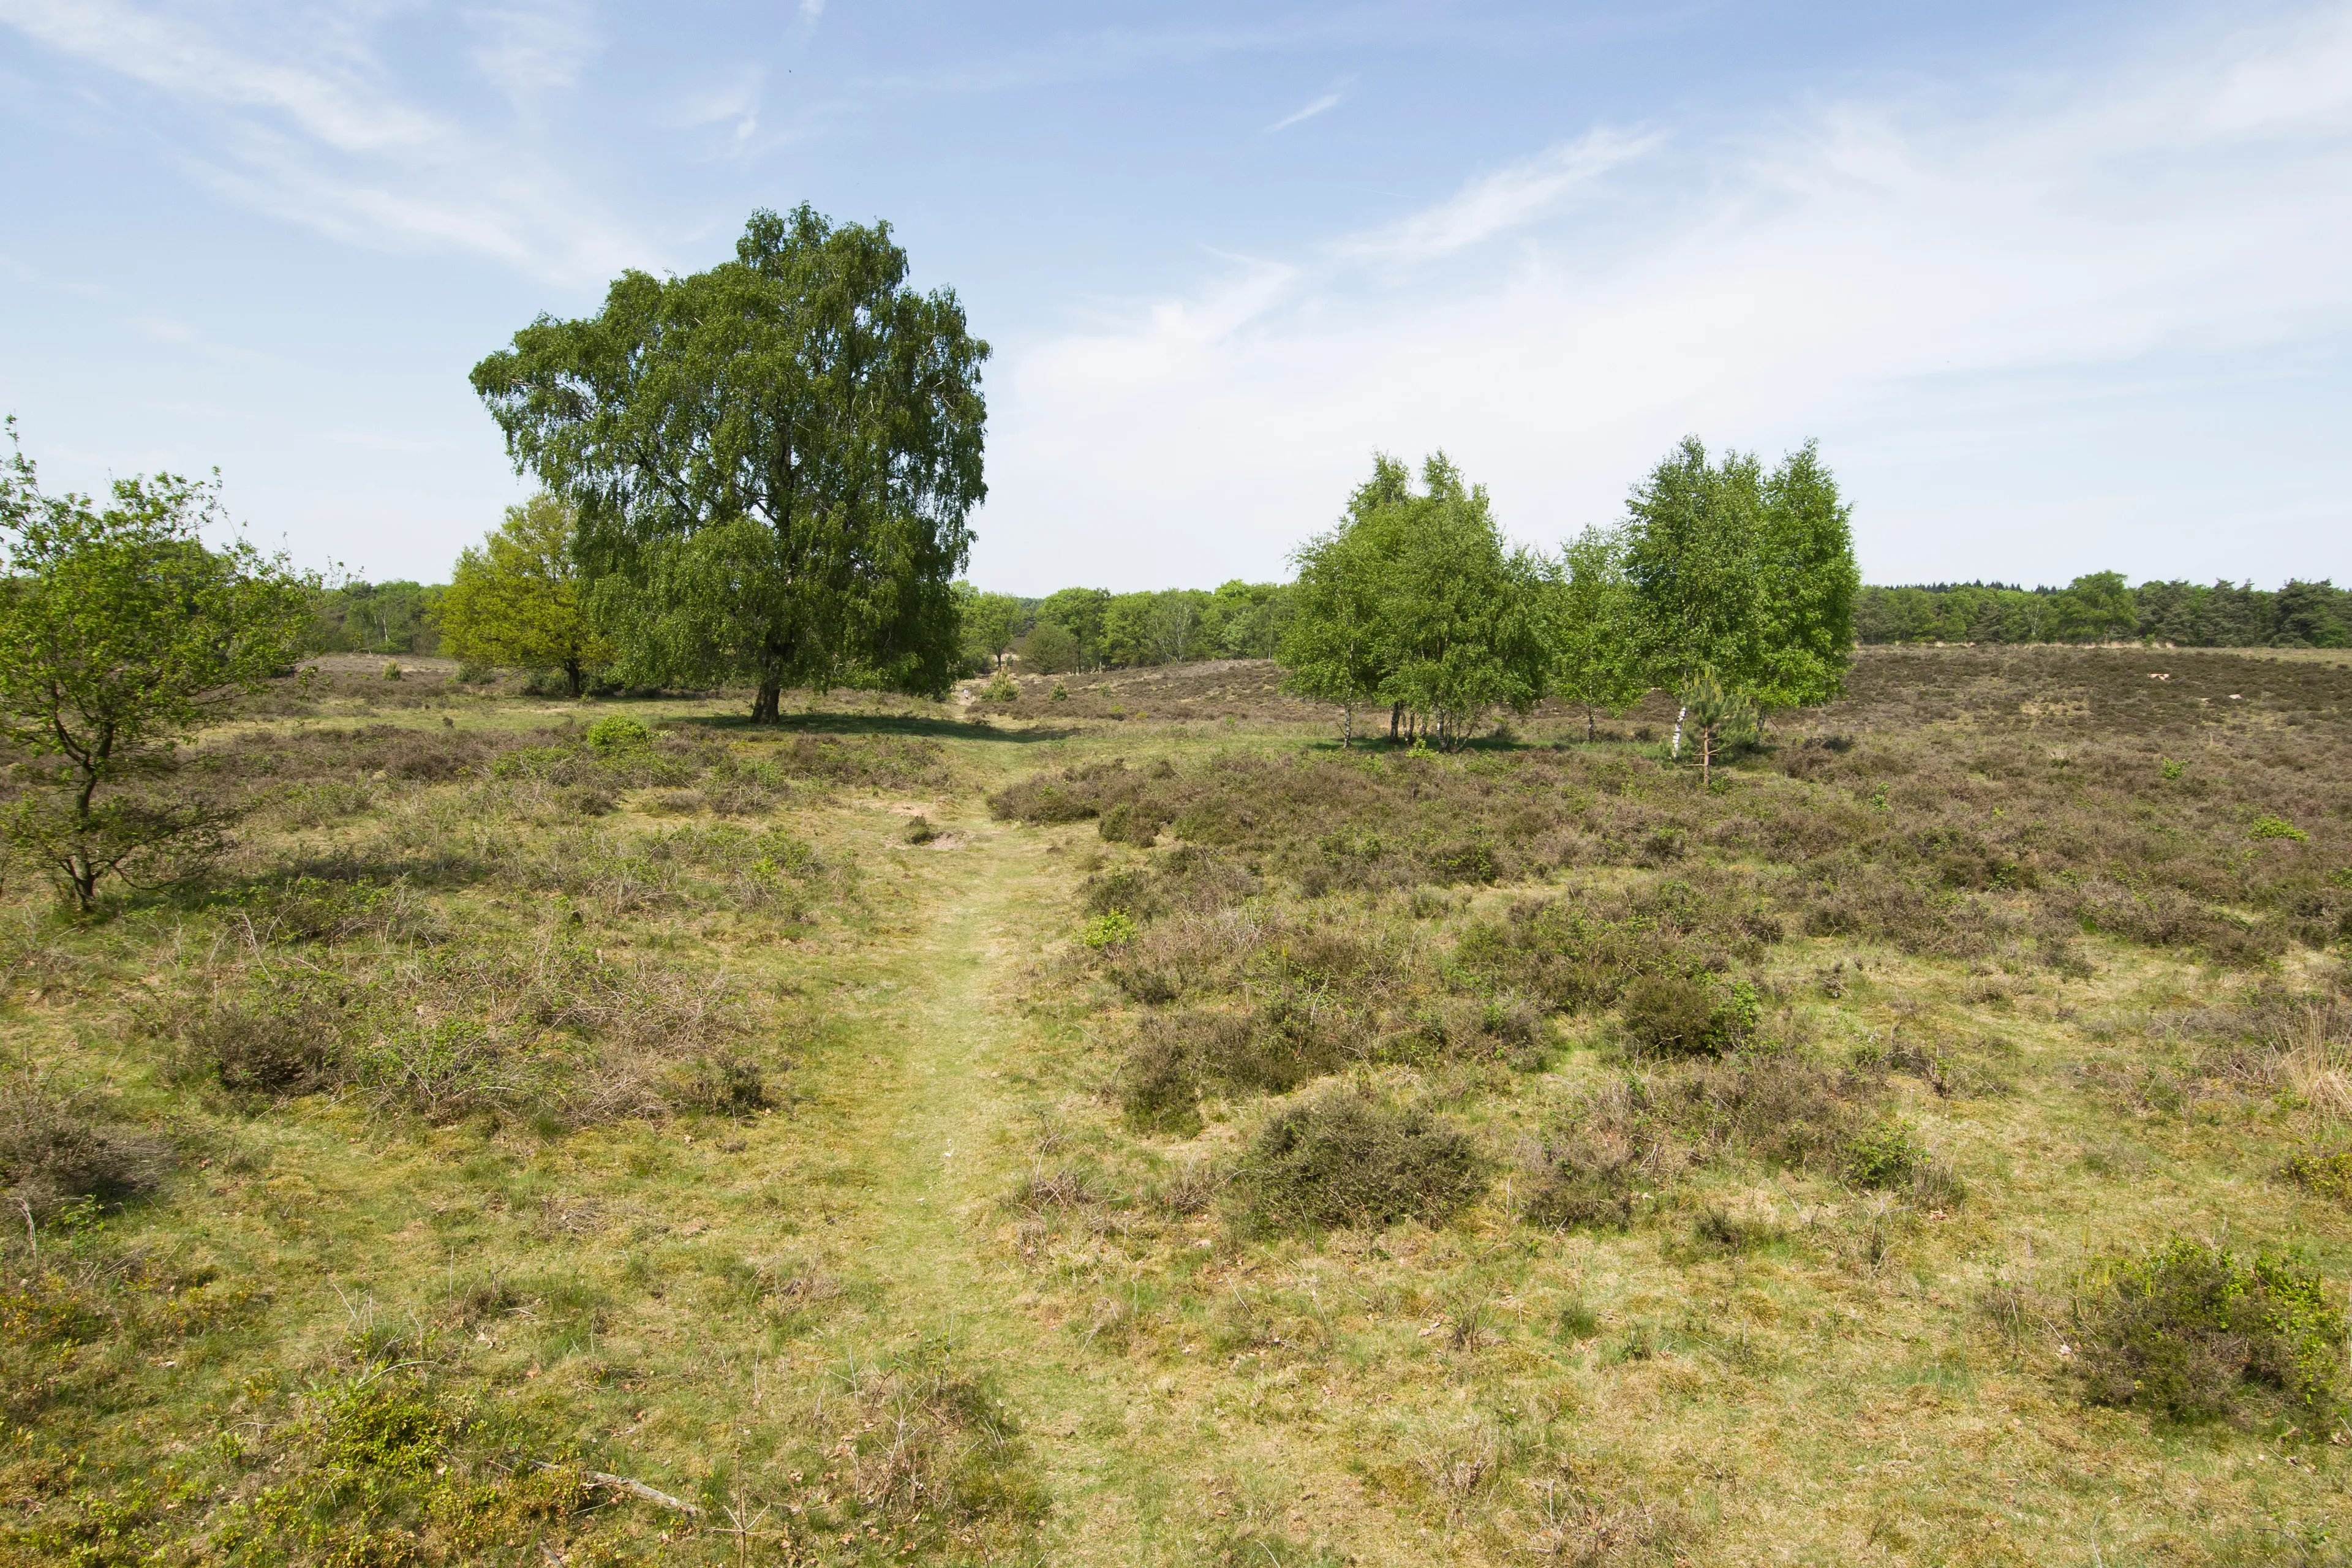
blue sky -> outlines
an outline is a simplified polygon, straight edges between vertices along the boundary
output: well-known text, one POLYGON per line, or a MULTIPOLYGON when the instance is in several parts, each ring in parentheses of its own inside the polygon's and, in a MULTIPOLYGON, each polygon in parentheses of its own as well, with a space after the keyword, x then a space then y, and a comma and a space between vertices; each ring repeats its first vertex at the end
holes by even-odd
POLYGON ((1770 455, 1813 436, 1847 488, 1868 578, 2063 581, 2077 573, 2352 580, 2352 5, 1238 5, 684 4, 0 0, 0 118, 7 145, 0 235, 0 395, 50 484, 92 488, 112 472, 220 468, 233 513, 305 563, 434 579, 522 492, 464 374, 537 313, 586 313, 621 268, 692 271, 724 258, 750 210, 808 201, 839 219, 890 219, 923 286, 953 285, 992 343, 989 483, 971 575, 985 586, 1034 594, 1081 581, 1118 589, 1281 575, 1288 548, 1331 520, 1376 447, 1414 457, 1441 445, 1488 487, 1508 531, 1540 545, 1621 515, 1625 489, 1683 433, 1770 455))

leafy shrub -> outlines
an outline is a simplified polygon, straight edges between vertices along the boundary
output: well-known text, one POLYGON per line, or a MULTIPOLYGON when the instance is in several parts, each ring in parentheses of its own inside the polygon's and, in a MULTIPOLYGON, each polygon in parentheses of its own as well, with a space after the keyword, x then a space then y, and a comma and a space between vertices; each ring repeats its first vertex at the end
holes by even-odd
POLYGON ((1475 1152, 1465 1136, 1420 1112, 1394 1109, 1346 1089, 1334 1089, 1277 1112, 1255 1136, 1242 1159, 1233 1186, 1245 1213, 1258 1224, 1278 1230, 1381 1226, 1406 1218, 1440 1222, 1478 1197, 1486 1182, 1475 1152))
POLYGON ((398 681, 404 679, 404 672, 401 666, 395 661, 386 663, 383 670, 383 679, 388 681, 398 681))
POLYGON ((1493 846, 1480 838, 1444 846, 1433 852, 1430 858, 1434 880, 1448 882, 1492 883, 1499 874, 1498 861, 1493 846))
POLYGON ((1629 985, 1622 1001, 1622 1016, 1629 1034, 1646 1049, 1667 1054, 1718 1053, 1739 1047, 1754 1034, 1761 1010, 1753 986, 1743 981, 1726 987, 1682 975, 1646 975, 1629 985))
POLYGON ((963 1365, 947 1345, 929 1340, 885 1363, 870 1363, 853 1382, 842 1450, 856 1457, 851 1468, 858 1503, 879 1511, 932 1547, 926 1558, 950 1556, 947 1530, 985 1520, 1015 1526, 1032 1525, 1050 1513, 1053 1500, 1023 1439, 1018 1416, 1000 1397, 990 1376, 963 1365))
POLYGON ((377 1103, 440 1122, 488 1110, 563 1128, 635 1117, 658 1118, 699 1094, 692 1063, 717 1056, 745 1026, 724 977, 688 974, 646 960, 625 964, 606 959, 559 928, 530 940, 478 948, 468 945, 408 954, 370 974, 362 997, 366 1041, 351 1051, 350 1075, 377 1103))
POLYGON ((2250 827, 2250 836, 2259 839, 2277 839, 2301 843, 2308 841, 2308 833, 2276 815, 2264 814, 2256 817, 2250 827))
POLYGON ((1581 1148, 1572 1151, 1548 1151, 1528 1189, 1521 1216, 1528 1224, 1546 1229, 1601 1228, 1622 1229, 1631 1225, 1634 1205, 1630 1166, 1581 1148))
POLYGON ((1051 778, 1040 777, 1017 784, 989 797, 991 811, 1001 819, 1017 820, 1034 825, 1049 825, 1089 819, 1100 815, 1096 805, 1085 795, 1051 778))
POLYGON ((2327 1154, 2307 1154, 2297 1156, 2288 1162, 2284 1169, 2285 1176, 2318 1194, 2352 1208, 2352 1149, 2327 1154))
POLYGON ((1866 1188, 1887 1189, 1909 1184, 1926 1164, 1926 1155, 1914 1124, 1899 1115, 1890 1115, 1871 1127, 1856 1132, 1847 1142, 1842 1154, 1842 1173, 1853 1184, 1866 1188))
POLYGON ((6 1062, 0 1075, 0 1188, 37 1215, 44 1217, 82 1199, 111 1205, 156 1186, 171 1164, 171 1152, 163 1141, 120 1123, 93 1093, 54 1089, 35 1069, 21 1062, 6 1062))
POLYGON ((1124 912, 1115 910, 1088 918, 1082 930, 1081 940, 1088 949, 1099 951, 1121 945, 1133 940, 1139 931, 1135 921, 1124 912))
POLYGON ((1684 976, 1662 975, 1642 977, 1627 989, 1622 1001, 1623 1022, 1633 1038, 1648 1048, 1663 1052, 1696 1052, 1708 1050, 1717 1003, 1711 986, 1684 976))
POLYGON ((412 1375, 378 1368, 320 1393, 299 1428, 281 1481, 254 1493, 243 1530, 246 1551, 268 1546, 268 1561, 317 1561, 348 1564, 513 1561, 592 1506, 596 1493, 576 1466, 517 1463, 520 1454, 483 1447, 478 1429, 448 1409, 427 1385, 412 1375))
POLYGON ((1016 702, 1021 696, 1018 685, 1004 672, 999 671, 977 694, 980 700, 1000 703, 1016 702))
POLYGON ((1841 1155, 1849 1143, 1864 1080, 1836 1074, 1789 1054, 1748 1051, 1653 1068, 1580 1092, 1561 1104, 1547 1121, 1544 1136, 1522 1147, 1528 1223, 1548 1227, 1623 1226, 1631 1223, 1639 1193, 1664 1191, 1686 1170, 1729 1150, 1790 1167, 1806 1166, 1841 1155))
POLYGON ((909 820, 901 834, 902 840, 907 843, 919 846, 931 843, 940 836, 926 816, 918 814, 909 820))
POLYGON ((2200 1242, 2184 1237, 2140 1258, 2109 1258, 2095 1264, 2077 1280, 2071 1309, 2084 1396, 2094 1404, 2136 1406, 2186 1420, 2245 1414, 2267 1405, 2285 1405, 2323 1423, 2340 1422, 2346 1414, 2346 1374, 2340 1363, 2347 1326, 2344 1312, 2327 1305, 2322 1278, 2295 1254, 2260 1254, 2250 1263, 2200 1242))
POLYGON ((889 735, 845 736, 824 734, 798 734, 772 749, 772 764, 781 774, 881 789, 909 789, 943 786, 953 778, 945 748, 933 740, 889 735))
POLYGON ((600 756, 618 758, 644 754, 652 752, 654 737, 649 728, 639 720, 626 714, 612 714, 600 719, 586 730, 586 743, 600 756))
POLYGON ((370 936, 397 941, 436 940, 444 934, 436 918, 404 881, 379 883, 331 880, 309 875, 238 889, 224 899, 222 907, 237 916, 256 939, 271 944, 332 943, 370 936))
POLYGON ((1088 878, 1080 889, 1087 911, 1097 916, 1121 910, 1145 920, 1162 911, 1165 906, 1150 870, 1139 868, 1127 868, 1096 874, 1088 878))

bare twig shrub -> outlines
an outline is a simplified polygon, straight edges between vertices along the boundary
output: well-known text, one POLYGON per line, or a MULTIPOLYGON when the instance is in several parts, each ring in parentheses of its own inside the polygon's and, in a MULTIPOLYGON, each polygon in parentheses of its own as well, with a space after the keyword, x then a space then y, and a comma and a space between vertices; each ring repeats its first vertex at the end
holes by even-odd
POLYGON ((93 1092, 58 1087, 33 1066, 20 1060, 0 1060, 0 1189, 5 1192, 9 1206, 41 1218, 79 1199, 114 1205, 152 1189, 161 1182, 172 1163, 172 1149, 163 1140, 121 1121, 93 1092))

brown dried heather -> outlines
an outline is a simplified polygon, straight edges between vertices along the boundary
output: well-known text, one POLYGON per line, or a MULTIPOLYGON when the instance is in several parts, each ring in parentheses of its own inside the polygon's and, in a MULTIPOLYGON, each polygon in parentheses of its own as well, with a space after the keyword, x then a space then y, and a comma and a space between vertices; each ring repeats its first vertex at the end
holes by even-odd
MULTIPOLYGON (((1941 650, 1933 668, 1894 650, 1858 660, 1849 699, 1785 724, 1778 750, 1748 761, 1711 795, 1648 757, 1585 748, 1479 754, 1451 763, 1378 752, 1276 758, 1234 751, 1181 769, 1093 764, 1030 778, 992 797, 999 816, 1034 822, 1099 819, 1132 844, 1168 835, 1292 879, 1307 893, 1466 880, 1532 881, 1573 867, 1663 867, 1705 857, 1779 864, 1795 872, 1733 893, 1763 916, 1743 940, 1770 942, 1778 925, 1890 942, 1917 953, 1975 957, 2042 934, 2090 930, 2239 964, 2261 963, 2292 945, 2326 946, 2352 931, 2352 670, 2221 656, 2031 650, 1941 650), (1903 684, 1914 669, 1940 682, 1934 694, 1903 684), (2149 660, 2174 667, 2173 680, 2147 681, 2149 660), (2266 818, 2293 826, 2301 839, 2255 826, 2266 818)), ((1723 889, 1700 887, 1698 920, 1724 947, 1743 941, 1705 908, 1723 889)), ((1675 912, 1678 935, 1691 934, 1694 918, 1675 912)))

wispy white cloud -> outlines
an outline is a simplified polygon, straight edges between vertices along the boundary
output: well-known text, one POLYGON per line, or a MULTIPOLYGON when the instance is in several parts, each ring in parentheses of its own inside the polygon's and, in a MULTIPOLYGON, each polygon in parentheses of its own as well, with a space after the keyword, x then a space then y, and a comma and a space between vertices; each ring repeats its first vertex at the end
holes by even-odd
MULTIPOLYGON (((1515 529, 1545 539, 1617 512, 1625 484, 1685 430, 1768 447, 1822 433, 1861 487, 1865 566, 1900 560, 1994 571, 2007 548, 2036 559, 2133 542, 2134 560, 2186 563, 2212 537, 2212 497, 2152 476, 2180 455, 2137 431, 2195 426, 2189 401, 2161 402, 2141 385, 2155 363, 2189 378, 2243 355, 2277 369, 2314 342, 2351 337, 2352 9, 2334 5, 2268 27, 2178 38, 2097 70, 1903 102, 1834 102, 1717 141, 1604 127, 1290 263, 1257 263, 1139 310, 1125 326, 1066 333, 1008 355, 992 445, 992 489, 1022 510, 1017 541, 982 525, 982 574, 1010 587, 1064 581, 1092 558, 1138 582, 1190 580, 1202 555, 1271 572, 1287 542, 1323 524, 1374 447, 1415 453, 1443 443, 1492 483, 1515 529), (2064 375, 2074 435, 2058 437, 2039 382, 2064 375), (1108 543, 1097 527, 1102 494, 1121 493, 1127 527, 1108 543)), ((2300 516, 2298 495, 2243 474, 2231 505, 2263 517, 2300 516)))
POLYGON ((1333 109, 1345 100, 1347 88, 1353 82, 1351 78, 1335 85, 1332 89, 1295 111, 1266 127, 1267 134, 1283 131, 1333 109))
POLYGON ((734 144, 740 148, 748 144, 759 130, 759 116, 765 83, 765 70, 757 65, 746 67, 721 82, 688 95, 677 102, 666 122, 684 130, 721 123, 729 126, 734 144))
POLYGON ((565 0, 550 0, 543 4, 489 6, 471 10, 465 18, 478 40, 469 56, 478 71, 509 98, 520 100, 572 87, 600 44, 583 7, 565 0))
POLYGON ((821 18, 825 8, 825 0, 799 0, 798 14, 803 26, 813 28, 821 18))
MULTIPOLYGON (((387 248, 466 250, 545 277, 575 279, 607 274, 643 247, 539 149, 527 123, 487 124, 420 104, 395 81, 371 41, 373 10, 294 5, 154 5, 122 0, 0 0, 0 19, 94 74, 134 82, 190 121, 173 153, 196 177, 234 200, 354 244, 387 248)), ((468 63, 517 106, 569 88, 597 46, 575 5, 552 3, 476 10, 468 63)))
POLYGON ((1513 166, 1472 181, 1454 195, 1370 234, 1350 240, 1342 247, 1350 254, 1402 260, 1430 259, 1463 250, 1549 216, 1571 194, 1591 185, 1613 170, 1656 149, 1660 136, 1600 129, 1513 166))

